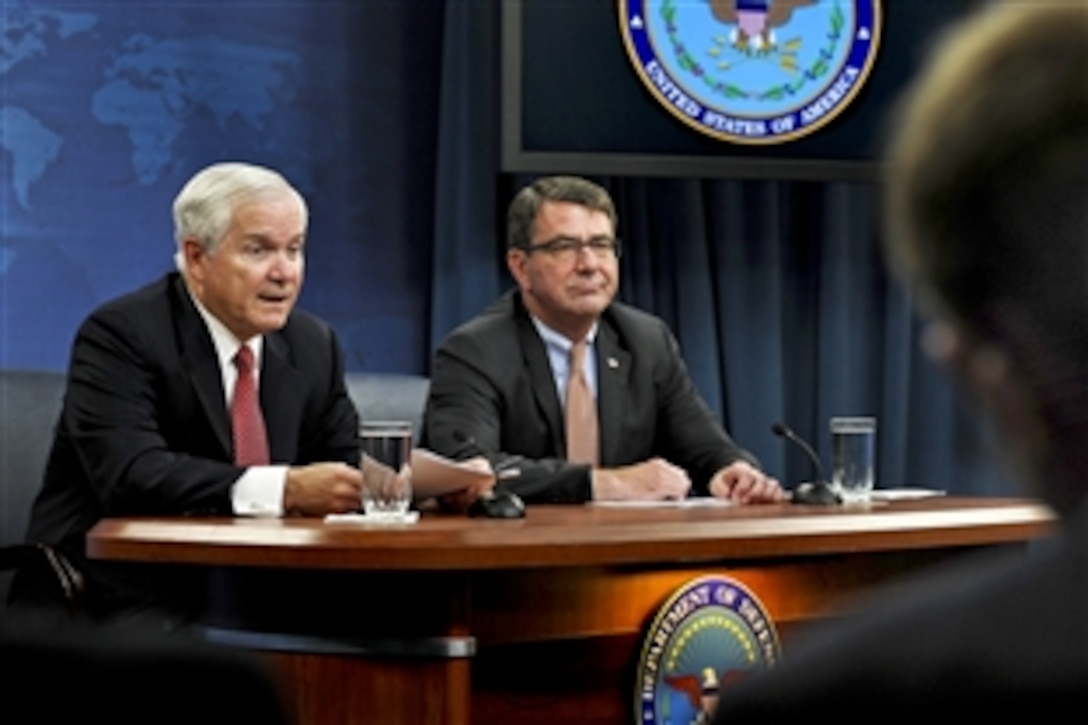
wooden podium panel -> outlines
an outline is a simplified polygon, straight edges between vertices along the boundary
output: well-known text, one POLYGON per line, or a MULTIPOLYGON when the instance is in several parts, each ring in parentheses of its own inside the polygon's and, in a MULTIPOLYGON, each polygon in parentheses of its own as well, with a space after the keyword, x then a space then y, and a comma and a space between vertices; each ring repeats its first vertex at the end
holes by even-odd
POLYGON ((508 522, 426 514, 417 524, 397 527, 327 523, 313 519, 145 518, 103 520, 88 536, 89 555, 102 559, 207 567, 210 573, 208 631, 212 639, 272 653, 303 723, 633 723, 635 669, 645 626, 669 595, 690 579, 707 574, 727 575, 741 582, 762 601, 782 638, 786 657, 793 633, 815 620, 845 614, 878 587, 972 551, 1006 548, 1021 551, 1027 541, 1046 535, 1054 521, 1046 508, 1029 500, 940 497, 925 500, 832 508, 793 506, 650 508, 598 506, 534 506, 525 518, 508 522))

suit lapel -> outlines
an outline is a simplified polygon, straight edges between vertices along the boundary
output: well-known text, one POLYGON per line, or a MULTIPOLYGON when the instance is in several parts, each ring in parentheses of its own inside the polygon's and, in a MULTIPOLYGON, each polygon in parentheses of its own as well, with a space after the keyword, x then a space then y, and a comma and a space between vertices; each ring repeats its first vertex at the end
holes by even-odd
POLYGON ((609 465, 618 458, 618 453, 622 445, 622 426, 625 414, 625 404, 631 368, 631 356, 620 344, 614 329, 602 318, 596 341, 598 392, 598 405, 601 465, 609 465))
POLYGON ((297 454, 297 442, 306 389, 304 376, 293 366, 289 348, 279 333, 265 334, 261 370, 260 399, 268 436, 271 462, 280 462, 293 460, 297 454))
POLYGON ((223 450, 225 460, 231 460, 233 453, 229 416, 226 405, 221 373, 215 349, 206 326, 190 297, 180 277, 176 277, 172 289, 175 308, 179 311, 176 316, 182 357, 184 368, 189 371, 189 377, 198 400, 223 450))
POLYGON ((516 318, 517 332, 529 374, 536 403, 546 422, 552 440, 556 442, 554 455, 561 457, 566 456, 562 410, 556 391, 554 375, 543 342, 537 333, 527 312, 522 308, 516 318))

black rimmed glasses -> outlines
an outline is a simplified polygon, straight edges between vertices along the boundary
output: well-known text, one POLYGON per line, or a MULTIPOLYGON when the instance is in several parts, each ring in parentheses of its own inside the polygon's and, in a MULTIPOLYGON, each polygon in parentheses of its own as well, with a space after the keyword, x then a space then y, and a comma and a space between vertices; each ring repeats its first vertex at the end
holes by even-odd
POLYGON ((600 236, 584 240, 568 237, 559 237, 543 242, 522 247, 523 251, 529 254, 540 252, 560 261, 572 261, 585 249, 589 249, 598 259, 618 258, 621 253, 621 243, 619 239, 610 237, 600 236))

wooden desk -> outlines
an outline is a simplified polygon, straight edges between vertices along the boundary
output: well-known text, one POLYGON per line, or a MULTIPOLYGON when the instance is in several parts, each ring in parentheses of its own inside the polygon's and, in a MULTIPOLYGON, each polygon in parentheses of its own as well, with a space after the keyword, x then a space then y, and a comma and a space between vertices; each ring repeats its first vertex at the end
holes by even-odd
POLYGON ((1053 522, 1047 509, 1027 500, 943 498, 831 509, 784 505, 723 508, 650 509, 591 506, 534 506, 524 520, 504 521, 426 515, 415 525, 391 528, 300 519, 137 518, 104 520, 88 536, 89 555, 104 559, 210 567, 225 577, 216 588, 208 624, 212 637, 270 651, 283 669, 303 722, 311 723, 633 723, 634 669, 644 627, 668 594, 691 578, 716 572, 742 581, 761 600, 781 633, 787 657, 790 633, 807 622, 848 611, 852 599, 884 583, 968 551, 998 547, 1021 549, 1026 541, 1048 534, 1053 522))

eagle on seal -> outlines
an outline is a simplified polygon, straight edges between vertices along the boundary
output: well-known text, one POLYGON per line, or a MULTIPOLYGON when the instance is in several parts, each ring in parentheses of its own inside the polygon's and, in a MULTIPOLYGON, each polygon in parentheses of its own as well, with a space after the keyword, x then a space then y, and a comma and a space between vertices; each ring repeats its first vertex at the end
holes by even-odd
POLYGON ((693 674, 665 675, 663 679, 668 686, 683 693, 697 715, 693 723, 700 725, 707 723, 717 705, 721 691, 733 686, 752 673, 748 669, 734 669, 725 671, 720 674, 711 667, 704 667, 701 676, 693 674))
POLYGON ((795 9, 816 4, 819 0, 709 0, 714 17, 724 24, 736 26, 732 35, 733 46, 746 53, 768 54, 775 48, 777 43, 772 29, 788 23, 795 9))

